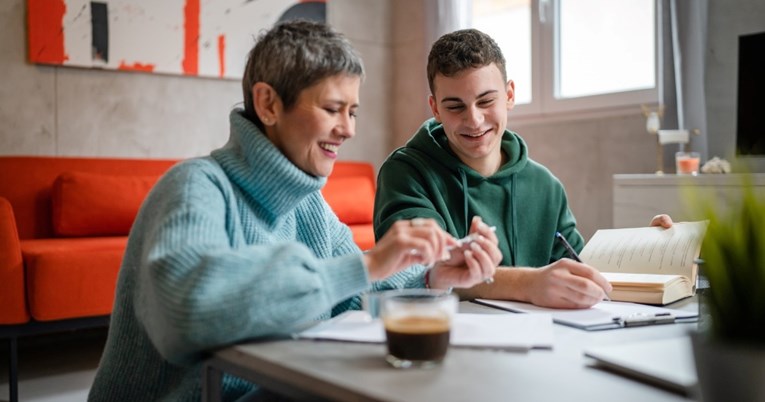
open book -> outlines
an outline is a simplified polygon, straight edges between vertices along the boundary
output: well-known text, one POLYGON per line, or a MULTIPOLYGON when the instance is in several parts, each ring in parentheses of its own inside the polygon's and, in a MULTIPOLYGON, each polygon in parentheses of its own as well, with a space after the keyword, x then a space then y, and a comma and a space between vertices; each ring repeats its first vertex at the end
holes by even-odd
POLYGON ((694 294, 698 268, 697 261, 707 224, 706 220, 695 222, 677 222, 669 229, 653 227, 598 230, 586 245, 580 254, 582 261, 598 269, 612 285, 614 289, 610 295, 611 300, 664 305, 694 294))

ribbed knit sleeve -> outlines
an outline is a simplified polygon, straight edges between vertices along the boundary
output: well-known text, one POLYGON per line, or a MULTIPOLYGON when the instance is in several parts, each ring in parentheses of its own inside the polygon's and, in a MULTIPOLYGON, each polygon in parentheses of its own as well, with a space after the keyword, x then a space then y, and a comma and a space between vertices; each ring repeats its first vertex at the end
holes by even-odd
POLYGON ((177 169, 164 177, 147 200, 133 230, 141 232, 139 242, 146 245, 135 266, 140 266, 134 297, 137 315, 156 348, 168 361, 179 363, 195 361, 201 352, 249 338, 288 333, 329 312, 333 305, 367 288, 368 282, 360 253, 348 253, 342 256, 320 259, 305 245, 289 239, 296 230, 313 230, 297 226, 293 215, 272 223, 276 228, 263 227, 256 214, 251 213, 252 204, 240 203, 215 172, 202 169, 177 169))
MULTIPOLYGON (((368 291, 381 291, 393 289, 410 288, 420 288, 424 287, 424 277, 425 267, 420 265, 416 265, 397 273, 383 280, 373 282, 368 291)), ((326 203, 324 203, 329 214, 332 218, 329 226, 331 235, 334 242, 332 249, 335 256, 341 256, 350 253, 357 254, 362 252, 353 240, 352 232, 348 226, 339 221, 326 203)), ((345 300, 334 307, 332 311, 333 316, 340 314, 348 310, 359 310, 363 308, 362 301, 363 295, 357 295, 345 300)))

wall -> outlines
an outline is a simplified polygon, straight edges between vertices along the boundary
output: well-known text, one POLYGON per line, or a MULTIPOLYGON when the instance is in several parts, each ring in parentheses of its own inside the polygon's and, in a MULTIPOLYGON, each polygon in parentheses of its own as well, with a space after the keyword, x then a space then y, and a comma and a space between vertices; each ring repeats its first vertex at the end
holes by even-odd
MULTIPOLYGON (((761 0, 708 0, 708 26, 705 85, 706 89, 706 107, 709 135, 708 144, 710 156, 730 157, 735 150, 737 109, 738 67, 738 35, 765 32, 765 3, 761 0)), ((750 169, 756 172, 765 172, 765 157, 742 157, 739 161, 748 164, 750 169)))
MULTIPOLYGON (((205 154, 224 143, 228 136, 227 114, 241 99, 240 82, 172 76, 27 65, 25 51, 25 0, 5 0, 0 3, 0 26, 4 27, 0 40, 0 154, 66 155, 140 157, 187 157, 205 154)), ((388 153, 405 142, 429 114, 425 73, 426 54, 431 43, 426 43, 424 19, 432 0, 333 0, 328 2, 328 20, 351 39, 366 62, 367 78, 361 89, 361 106, 356 137, 341 148, 339 158, 367 160, 378 166, 388 153)), ((520 133, 529 144, 531 157, 549 167, 565 184, 582 232, 588 239, 596 229, 610 227, 612 220, 612 173, 652 173, 655 167, 655 141, 645 131, 643 118, 638 108, 625 115, 571 118, 521 123, 510 117, 510 127, 520 133)), ((727 7, 728 0, 710 0, 709 44, 716 56, 713 61, 721 65, 729 55, 722 47, 730 46, 728 26, 746 27, 765 20, 759 0, 734 0, 742 7, 727 7), (738 14, 745 15, 746 24, 737 24, 738 14)), ((713 65, 708 69, 707 92, 710 133, 730 131, 712 120, 712 113, 718 120, 735 101, 729 95, 729 82, 722 88, 722 81, 711 79, 722 67, 713 65)), ((731 138, 717 137, 710 141, 710 149, 731 143, 731 138)))
POLYGON ((25 0, 2 1, 0 8, 0 26, 4 27, 0 42, 0 76, 4 82, 0 90, 0 145, 0 154, 139 157, 185 157, 205 154, 224 143, 228 136, 227 113, 241 98, 238 82, 173 76, 32 65, 26 62, 26 38, 25 29, 26 9, 25 0))
POLYGON ((327 2, 327 21, 337 29, 345 34, 360 54, 364 62, 366 73, 366 77, 360 92, 360 106, 358 112, 356 136, 344 144, 339 153, 341 159, 363 160, 368 161, 379 167, 390 149, 389 138, 393 127, 390 121, 391 111, 393 72, 391 64, 391 49, 393 45, 393 36, 391 32, 391 22, 392 2, 369 0, 332 0, 327 2))

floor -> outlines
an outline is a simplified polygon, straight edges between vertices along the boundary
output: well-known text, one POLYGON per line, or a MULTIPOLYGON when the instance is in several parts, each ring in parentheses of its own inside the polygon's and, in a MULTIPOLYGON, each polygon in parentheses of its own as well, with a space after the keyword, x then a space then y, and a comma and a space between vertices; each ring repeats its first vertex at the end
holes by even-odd
MULTIPOLYGON (((18 359, 19 363, 19 402, 79 402, 85 401, 96 371, 106 338, 106 328, 98 328, 58 334, 23 338, 19 339, 18 359)), ((0 401, 8 401, 8 341, 0 341, 0 401)))

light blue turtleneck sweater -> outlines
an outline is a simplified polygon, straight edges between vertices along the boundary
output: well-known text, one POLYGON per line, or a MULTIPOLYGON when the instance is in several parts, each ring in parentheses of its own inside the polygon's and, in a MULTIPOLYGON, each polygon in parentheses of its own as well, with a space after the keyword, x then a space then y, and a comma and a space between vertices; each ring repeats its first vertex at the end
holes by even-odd
MULTIPOLYGON (((132 228, 118 280, 116 296, 107 342, 89 399, 95 401, 183 401, 200 399, 201 363, 209 351, 249 339, 289 333, 311 322, 361 305, 357 294, 371 288, 360 251, 353 241, 349 228, 340 222, 322 197, 320 190, 327 179, 308 175, 293 164, 237 109, 230 114, 231 135, 228 143, 207 157, 188 160, 178 164, 165 174, 145 200, 132 228)), ((422 269, 414 268, 374 284, 373 289, 423 287, 422 269)), ((224 400, 232 400, 253 389, 253 385, 233 377, 224 376, 224 400)))

